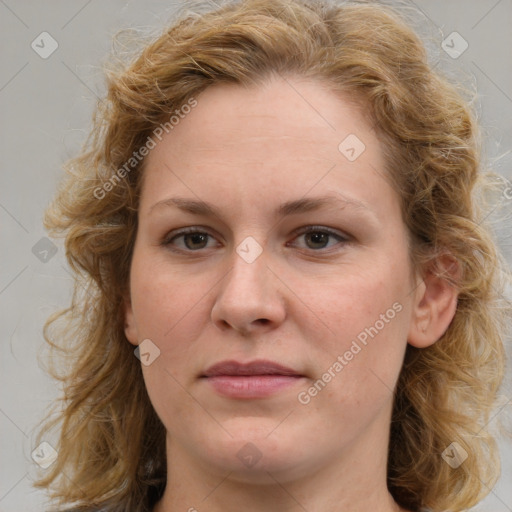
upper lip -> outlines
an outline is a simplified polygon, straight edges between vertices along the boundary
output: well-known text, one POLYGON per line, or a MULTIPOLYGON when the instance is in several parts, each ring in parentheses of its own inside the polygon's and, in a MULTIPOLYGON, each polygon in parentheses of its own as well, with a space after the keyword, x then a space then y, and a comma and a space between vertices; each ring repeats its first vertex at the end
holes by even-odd
POLYGON ((295 370, 272 361, 266 360, 255 360, 247 363, 243 363, 232 360, 225 360, 210 366, 200 377, 225 376, 240 376, 263 375, 301 376, 301 374, 295 370))

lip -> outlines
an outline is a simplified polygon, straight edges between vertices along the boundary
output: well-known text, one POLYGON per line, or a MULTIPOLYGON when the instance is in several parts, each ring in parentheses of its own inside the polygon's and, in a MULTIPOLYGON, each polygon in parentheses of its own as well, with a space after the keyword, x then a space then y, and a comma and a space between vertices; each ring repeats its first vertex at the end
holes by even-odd
POLYGON ((293 369, 274 362, 269 360, 255 360, 244 364, 234 360, 225 360, 210 366, 200 377, 233 376, 277 375, 286 376, 302 376, 300 373, 293 369))
POLYGON ((207 369, 200 377, 208 382, 216 392, 226 397, 243 399, 258 398, 269 396, 296 384, 305 377, 294 369, 266 360, 257 360, 246 363, 242 363, 232 360, 227 360, 215 364, 207 369))

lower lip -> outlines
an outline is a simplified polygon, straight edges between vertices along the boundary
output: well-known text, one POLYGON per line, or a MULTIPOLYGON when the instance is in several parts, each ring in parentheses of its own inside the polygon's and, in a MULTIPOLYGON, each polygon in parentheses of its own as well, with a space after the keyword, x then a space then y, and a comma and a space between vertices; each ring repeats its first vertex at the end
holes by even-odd
POLYGON ((259 398, 269 396, 288 387, 292 386, 303 378, 299 376, 269 375, 258 375, 254 376, 218 376, 205 378, 219 394, 232 398, 259 398))

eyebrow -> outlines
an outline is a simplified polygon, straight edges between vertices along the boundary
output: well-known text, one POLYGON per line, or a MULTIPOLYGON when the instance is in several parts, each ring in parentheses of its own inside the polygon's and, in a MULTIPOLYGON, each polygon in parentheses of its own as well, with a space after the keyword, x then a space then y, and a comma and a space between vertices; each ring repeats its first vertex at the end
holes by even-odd
MULTIPOLYGON (((373 214, 373 211, 363 202, 340 194, 336 196, 331 195, 309 198, 303 198, 286 202, 280 205, 274 212, 274 217, 282 217, 314 211, 325 208, 341 208, 350 207, 354 209, 362 209, 373 214)), ((149 210, 148 215, 152 213, 155 209, 163 207, 176 207, 185 212, 196 215, 222 217, 220 211, 210 203, 200 200, 181 197, 172 197, 160 201, 151 206, 149 210)))

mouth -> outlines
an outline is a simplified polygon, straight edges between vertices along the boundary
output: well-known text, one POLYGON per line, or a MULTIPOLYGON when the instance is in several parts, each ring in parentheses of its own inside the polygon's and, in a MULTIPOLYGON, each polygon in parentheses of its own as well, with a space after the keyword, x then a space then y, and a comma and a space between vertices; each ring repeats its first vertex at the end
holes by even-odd
POLYGON ((208 368, 200 377, 208 382, 217 393, 230 398, 248 399, 253 398, 263 398, 295 385, 305 377, 298 371, 271 361, 263 360, 257 360, 245 364, 231 360, 218 363, 208 368))
POLYGON ((263 360, 257 360, 247 363, 242 363, 232 360, 228 360, 226 361, 222 361, 208 368, 200 377, 234 376, 263 376, 267 375, 294 376, 302 376, 301 374, 293 369, 271 361, 263 360))

